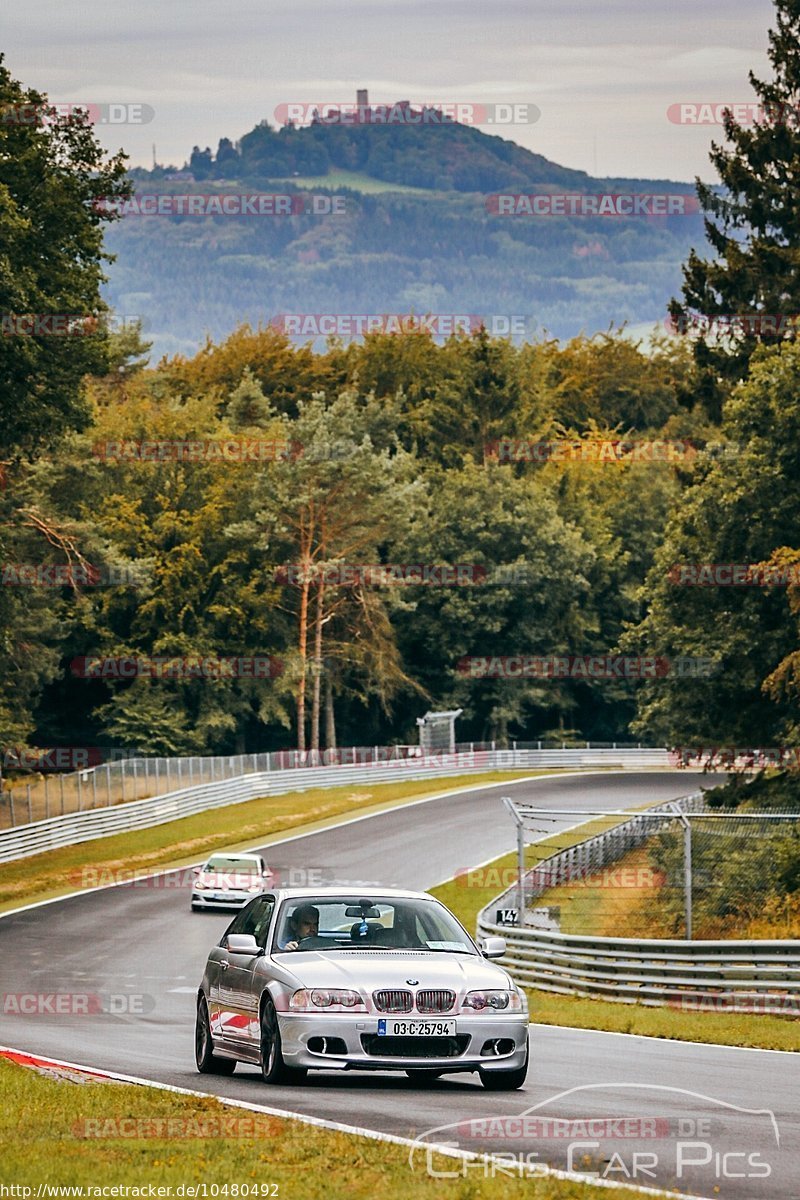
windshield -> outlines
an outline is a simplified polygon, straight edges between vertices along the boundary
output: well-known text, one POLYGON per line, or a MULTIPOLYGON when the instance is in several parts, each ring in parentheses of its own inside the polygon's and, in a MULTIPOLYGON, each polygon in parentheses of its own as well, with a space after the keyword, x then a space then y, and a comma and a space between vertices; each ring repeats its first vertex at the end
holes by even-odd
POLYGON ((290 951, 296 948, 314 950, 366 948, 380 948, 390 950, 406 950, 477 953, 475 946, 455 919, 443 905, 433 899, 369 897, 355 895, 337 897, 325 896, 296 898, 284 901, 279 914, 272 952, 290 951))
POLYGON ((260 874, 259 862, 254 859, 222 855, 213 855, 206 863, 202 869, 206 872, 222 872, 243 875, 255 875, 260 874))

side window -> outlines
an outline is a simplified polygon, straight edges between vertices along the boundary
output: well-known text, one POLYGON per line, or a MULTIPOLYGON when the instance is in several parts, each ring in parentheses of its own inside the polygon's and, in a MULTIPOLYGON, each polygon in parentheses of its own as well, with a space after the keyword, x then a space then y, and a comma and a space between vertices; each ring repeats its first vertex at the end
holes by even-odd
POLYGON ((225 932, 222 941, 230 934, 251 934, 262 944, 259 937, 259 931, 265 932, 268 927, 274 906, 274 898, 270 896, 262 896, 254 899, 238 914, 225 932))
POLYGON ((257 942, 262 948, 266 947, 267 934, 271 923, 275 905, 274 897, 270 896, 266 896, 260 899, 259 904, 260 905, 253 932, 257 942))

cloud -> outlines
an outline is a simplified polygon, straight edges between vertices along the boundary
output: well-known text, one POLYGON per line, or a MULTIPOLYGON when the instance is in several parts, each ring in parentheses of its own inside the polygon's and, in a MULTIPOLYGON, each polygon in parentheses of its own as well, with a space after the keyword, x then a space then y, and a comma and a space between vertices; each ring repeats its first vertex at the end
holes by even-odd
POLYGON ((550 0, 424 0, 293 0, 281 7, 245 0, 222 12, 216 0, 141 0, 132 8, 75 0, 68 6, 53 6, 50 0, 28 0, 5 15, 7 64, 15 76, 61 100, 147 103, 155 109, 155 120, 145 127, 123 126, 99 135, 110 150, 123 144, 134 162, 149 164, 154 142, 160 162, 183 162, 194 144, 215 146, 220 136, 239 137, 286 100, 352 100, 356 86, 368 86, 372 99, 529 101, 543 110, 538 124, 505 130, 503 134, 562 163, 606 174, 683 178, 708 173, 707 153, 711 139, 722 131, 669 126, 666 106, 682 100, 749 100, 748 68, 768 77, 767 33, 775 14, 770 0, 674 0, 658 8, 635 0, 565 0, 557 6, 550 0))

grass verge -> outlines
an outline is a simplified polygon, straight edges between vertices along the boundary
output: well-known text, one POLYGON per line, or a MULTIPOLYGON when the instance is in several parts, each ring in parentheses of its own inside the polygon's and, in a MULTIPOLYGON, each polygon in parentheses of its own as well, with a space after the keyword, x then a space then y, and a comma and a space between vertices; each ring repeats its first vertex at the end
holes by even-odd
MULTIPOLYGON (((212 1186, 238 1185, 238 1196, 246 1195, 242 1186, 277 1184, 277 1192, 259 1188, 259 1196, 276 1195, 282 1200, 326 1200, 347 1195, 348 1200, 407 1200, 408 1196, 446 1200, 597 1200, 609 1198, 607 1189, 548 1178, 511 1178, 501 1171, 493 1178, 471 1167, 461 1179, 436 1178, 426 1173, 426 1153, 415 1154, 416 1170, 410 1170, 407 1148, 222 1105, 214 1098, 184 1096, 142 1086, 91 1082, 81 1086, 40 1076, 32 1070, 0 1059, 0 1091, 4 1097, 0 1125, 4 1184, 31 1187, 33 1196, 39 1184, 88 1188, 114 1186, 171 1188, 174 1197, 178 1186, 205 1184, 209 1196, 212 1186)), ((458 1172, 461 1162, 434 1155, 431 1166, 438 1172, 458 1172)), ((628 1189, 613 1192, 621 1200, 632 1200, 638 1194, 628 1189)))
MULTIPOLYGON (((793 1015, 754 1014, 692 1011, 564 995, 527 988, 532 1021, 546 1024, 735 1046, 800 1052, 800 1021, 793 1015)), ((467 929, 474 931, 479 911, 517 878, 517 853, 511 853, 429 890, 450 908, 467 929)), ((526 868, 531 867, 550 855, 610 827, 605 817, 574 830, 563 832, 526 847, 526 868)))
POLYGON ((0 912, 29 902, 62 896, 98 881, 112 882, 116 878, 131 878, 133 874, 192 865, 213 849, 242 849, 255 845, 265 845, 288 832, 311 832, 343 817, 369 814, 405 802, 459 788, 550 773, 546 771, 496 771, 435 779, 311 789, 258 799, 211 810, 157 826, 82 843, 3 864, 0 873, 0 912), (92 868, 83 877, 83 868, 92 868))
MULTIPOLYGON (((664 878, 652 866, 647 845, 638 847, 604 869, 546 890, 536 902, 543 907, 555 906, 560 909, 559 925, 564 934, 654 938, 682 937, 685 927, 670 930, 659 901, 664 878)), ((695 937, 705 936, 695 925, 695 937)))

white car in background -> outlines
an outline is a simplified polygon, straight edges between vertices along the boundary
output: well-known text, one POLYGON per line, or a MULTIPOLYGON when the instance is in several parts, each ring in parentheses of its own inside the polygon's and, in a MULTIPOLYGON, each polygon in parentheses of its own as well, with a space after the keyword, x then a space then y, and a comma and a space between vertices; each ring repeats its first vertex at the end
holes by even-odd
POLYGON ((253 854, 215 853, 202 866, 194 868, 194 878, 191 897, 191 910, 239 908, 244 906, 256 895, 266 890, 270 877, 265 861, 261 856, 253 854))

